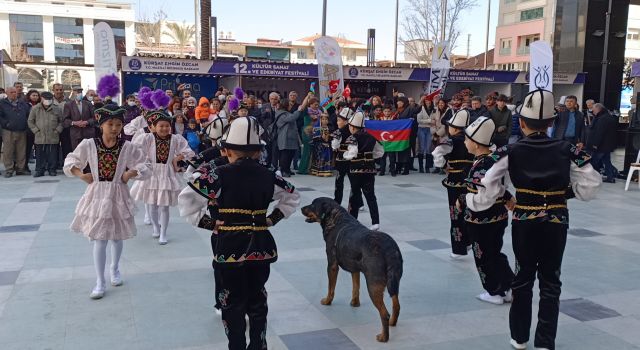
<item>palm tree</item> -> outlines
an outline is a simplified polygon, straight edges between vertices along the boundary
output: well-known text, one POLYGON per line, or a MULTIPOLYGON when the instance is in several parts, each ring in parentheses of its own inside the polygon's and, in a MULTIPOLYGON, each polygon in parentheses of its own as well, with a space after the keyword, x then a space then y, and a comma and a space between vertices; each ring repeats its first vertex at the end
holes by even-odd
POLYGON ((200 27, 201 33, 200 37, 201 43, 201 59, 207 60, 211 58, 211 27, 210 23, 211 11, 211 0, 200 0, 200 27))
POLYGON ((177 44, 179 48, 180 54, 182 56, 184 52, 184 48, 189 45, 190 45, 195 34, 195 25, 186 25, 183 21, 183 24, 181 25, 177 23, 167 23, 167 27, 168 31, 163 32, 163 34, 168 36, 174 40, 177 44))

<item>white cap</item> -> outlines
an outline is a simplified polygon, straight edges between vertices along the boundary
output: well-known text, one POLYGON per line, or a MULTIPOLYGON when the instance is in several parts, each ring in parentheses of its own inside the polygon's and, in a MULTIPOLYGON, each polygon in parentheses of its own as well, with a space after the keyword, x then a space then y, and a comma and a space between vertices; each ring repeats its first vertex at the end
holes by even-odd
POLYGON ((353 112, 350 108, 346 107, 344 107, 340 112, 338 116, 342 119, 348 120, 353 114, 353 112))
POLYGON ((524 101, 520 108, 519 113, 521 117, 536 120, 546 120, 555 118, 554 99, 553 93, 547 90, 538 89, 530 92, 525 96, 524 101))
POLYGON ((363 113, 361 112, 357 112, 349 119, 348 124, 350 125, 359 128, 364 128, 364 124, 365 118, 363 113))
POLYGON ((470 115, 469 111, 465 109, 461 109, 455 113, 447 123, 447 125, 458 129, 462 129, 466 128, 469 124, 470 120, 470 115))
POLYGON ((263 146, 260 141, 259 130, 259 124, 254 117, 237 117, 230 125, 223 137, 222 144, 224 148, 235 150, 244 150, 248 151, 261 150, 263 146))
POLYGON ((218 114, 207 128, 208 136, 211 140, 215 141, 221 138, 224 132, 225 128, 229 123, 228 119, 224 118, 219 115, 218 114))
POLYGON ((477 143, 481 145, 489 147, 491 145, 491 141, 495 131, 495 126, 494 122, 490 119, 486 117, 480 117, 465 129, 465 134, 468 138, 477 143))

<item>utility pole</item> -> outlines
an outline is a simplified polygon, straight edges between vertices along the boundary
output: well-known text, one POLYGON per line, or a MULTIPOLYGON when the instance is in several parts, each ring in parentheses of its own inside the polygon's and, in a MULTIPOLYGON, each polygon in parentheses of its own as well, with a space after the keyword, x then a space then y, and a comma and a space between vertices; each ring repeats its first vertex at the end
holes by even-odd
POLYGON ((323 0, 323 4, 322 23, 322 36, 326 36, 326 26, 327 8, 327 0, 323 0))
POLYGON ((608 63, 608 47, 610 32, 610 23, 612 8, 612 0, 609 0, 608 9, 606 13, 606 20, 604 38, 604 44, 602 64, 601 82, 600 87, 600 92, 599 103, 604 103, 605 95, 606 84, 608 63))
POLYGON ((399 6, 399 0, 396 0, 395 17, 395 23, 394 44, 394 67, 398 66, 397 65, 397 55, 398 35, 398 26, 399 6))
POLYGON ((195 54, 196 58, 200 59, 200 51, 199 32, 199 21, 198 17, 199 11, 199 4, 198 0, 194 0, 194 13, 195 35, 195 54))
POLYGON ((467 60, 470 56, 470 43, 471 35, 469 32, 468 36, 467 45, 467 50, 466 54, 467 60))
POLYGON ((484 63, 484 67, 485 71, 487 69, 488 57, 489 35, 490 20, 491 12, 491 0, 487 0, 487 4, 488 8, 487 13, 487 18, 486 33, 485 44, 484 63))
POLYGON ((447 0, 441 0, 441 34, 440 41, 444 43, 446 36, 446 24, 447 4, 447 0))

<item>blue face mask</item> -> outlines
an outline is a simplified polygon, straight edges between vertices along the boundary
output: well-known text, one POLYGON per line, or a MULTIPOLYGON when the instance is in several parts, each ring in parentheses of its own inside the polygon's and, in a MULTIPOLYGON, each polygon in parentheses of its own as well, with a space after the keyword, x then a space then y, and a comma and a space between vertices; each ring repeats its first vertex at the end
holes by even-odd
POLYGON ((81 93, 80 94, 76 94, 75 99, 78 101, 80 101, 82 98, 83 97, 81 93))

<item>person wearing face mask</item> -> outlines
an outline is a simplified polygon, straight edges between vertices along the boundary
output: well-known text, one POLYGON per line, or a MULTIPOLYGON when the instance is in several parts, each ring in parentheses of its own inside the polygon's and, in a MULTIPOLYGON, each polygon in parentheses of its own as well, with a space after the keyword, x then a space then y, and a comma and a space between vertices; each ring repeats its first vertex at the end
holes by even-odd
POLYGON ((35 134, 36 166, 36 170, 33 177, 39 177, 44 176, 45 170, 48 170, 49 176, 57 176, 56 172, 59 148, 59 136, 63 130, 63 124, 62 111, 57 107, 53 105, 53 93, 44 91, 41 95, 41 102, 32 107, 28 119, 28 123, 29 129, 35 134))
MULTIPOLYGON (((125 126, 131 123, 134 119, 142 114, 142 109, 138 105, 136 100, 136 96, 132 94, 128 95, 124 105, 121 107, 125 110, 124 119, 124 124, 125 126)), ((123 129, 123 133, 121 136, 130 141, 133 135, 127 135, 123 129)))
POLYGON ((83 100, 83 88, 79 86, 75 86, 72 88, 73 92, 73 99, 65 104, 63 111, 64 123, 64 127, 70 127, 70 136, 72 149, 75 149, 78 144, 84 139, 92 139, 95 135, 95 127, 96 121, 94 115, 94 107, 88 100, 83 100))

